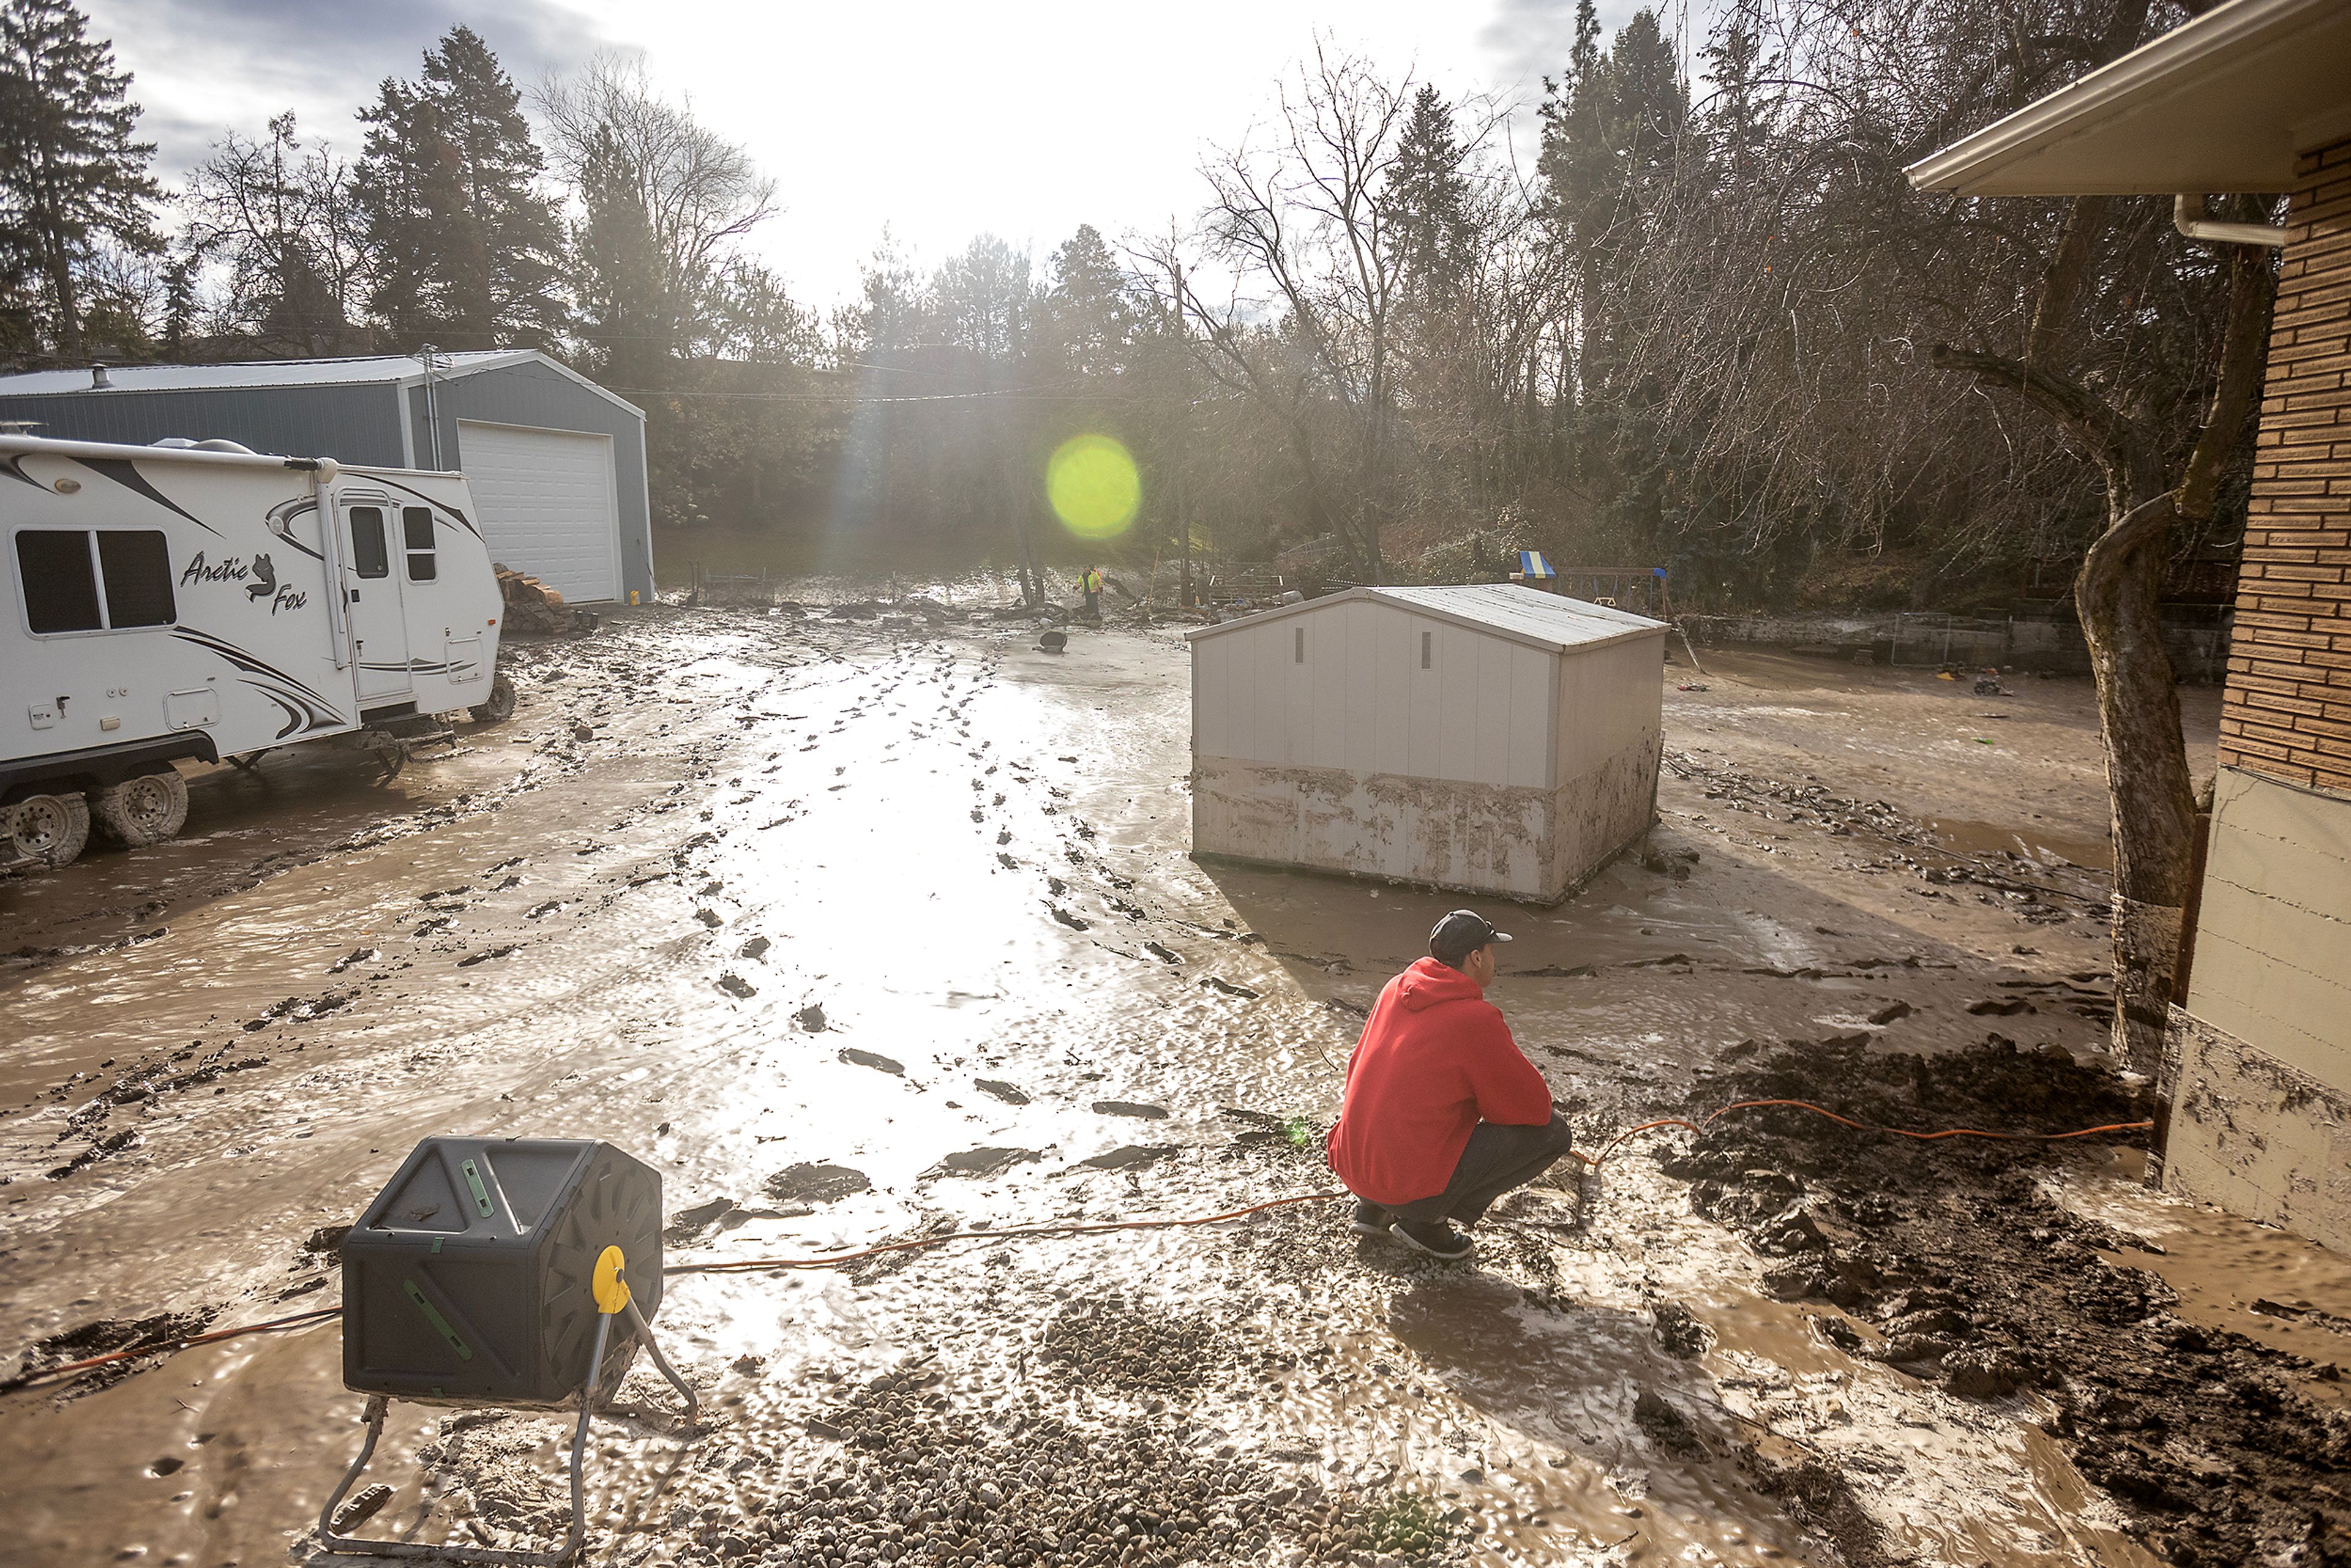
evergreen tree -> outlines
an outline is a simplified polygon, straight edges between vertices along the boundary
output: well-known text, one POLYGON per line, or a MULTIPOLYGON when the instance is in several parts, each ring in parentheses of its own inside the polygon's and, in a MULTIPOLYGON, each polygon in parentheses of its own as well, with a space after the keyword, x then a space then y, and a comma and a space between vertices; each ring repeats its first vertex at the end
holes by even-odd
POLYGON ((1048 352, 1061 357, 1070 370, 1087 374, 1113 375, 1124 367, 1142 324, 1129 291, 1126 277, 1097 228, 1084 224, 1052 254, 1052 285, 1043 303, 1043 331, 1048 352))
POLYGON ((519 93, 481 37, 461 24, 423 57, 421 81, 382 81, 376 104, 360 112, 369 129, 355 189, 377 270, 369 302, 402 348, 431 340, 451 349, 545 345, 562 324, 559 285, 562 235, 555 203, 538 189, 546 163, 522 112, 519 93))
POLYGON ((1461 170, 1467 152, 1457 140, 1454 111, 1432 86, 1423 85, 1416 92, 1386 181, 1384 201, 1402 261, 1401 277, 1407 296, 1420 302, 1441 298, 1463 286, 1471 269, 1474 237, 1468 206, 1468 183, 1461 170))
POLYGON ((14 318, 33 340, 20 345, 74 360, 83 352, 89 307, 87 272, 101 246, 151 255, 161 246, 150 218, 159 190, 149 172, 154 144, 132 140, 139 109, 126 100, 131 75, 116 69, 110 42, 88 38, 85 16, 67 0, 5 0, 0 6, 0 282, 9 298, 0 315, 14 318))

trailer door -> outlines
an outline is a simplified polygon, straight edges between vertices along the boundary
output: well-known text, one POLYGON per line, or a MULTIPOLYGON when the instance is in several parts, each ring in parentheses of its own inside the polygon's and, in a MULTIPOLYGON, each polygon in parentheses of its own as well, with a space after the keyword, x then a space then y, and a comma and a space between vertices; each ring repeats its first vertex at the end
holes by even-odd
POLYGON ((409 649, 398 574, 392 567, 391 507, 381 501, 352 501, 344 505, 345 588, 358 693, 361 706, 410 695, 409 649))

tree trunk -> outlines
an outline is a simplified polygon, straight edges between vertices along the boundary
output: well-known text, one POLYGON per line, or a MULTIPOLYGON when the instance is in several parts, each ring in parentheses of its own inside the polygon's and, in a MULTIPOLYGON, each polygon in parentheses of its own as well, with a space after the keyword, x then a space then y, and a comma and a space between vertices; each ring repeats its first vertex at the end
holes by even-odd
MULTIPOLYGON (((2095 678, 2110 796, 2115 859, 2112 939, 2116 1008, 2111 1035, 2113 1051, 2130 1070, 2152 1074, 2158 1069, 2189 881, 2196 813, 2172 667, 2160 642, 2160 598, 2171 524, 2207 518, 2259 390, 2275 287, 2273 256, 2241 246, 2231 259, 2231 295, 2213 402, 2177 487, 2165 488, 2161 460, 2149 433, 2089 390, 2043 364, 1935 345, 1931 362, 2020 393, 2065 426, 2097 460, 2106 477, 2110 527, 2092 546, 2075 581, 2075 600, 2095 678)), ((2045 354, 2064 317, 2063 296, 2080 282, 2078 223, 2069 220, 2036 320, 2035 347, 2045 354)), ((2094 197, 2076 202, 2077 220, 2094 197)))
POLYGON ((2159 612, 2167 539, 2178 509, 2172 494, 2164 491, 2131 508, 2092 547, 2075 583, 2075 600, 2095 679, 2113 822, 2112 945, 2116 1009, 2112 1028, 2112 1051, 2129 1070, 2152 1075, 2159 1064, 2188 886, 2195 810, 2173 670, 2161 643, 2159 612))

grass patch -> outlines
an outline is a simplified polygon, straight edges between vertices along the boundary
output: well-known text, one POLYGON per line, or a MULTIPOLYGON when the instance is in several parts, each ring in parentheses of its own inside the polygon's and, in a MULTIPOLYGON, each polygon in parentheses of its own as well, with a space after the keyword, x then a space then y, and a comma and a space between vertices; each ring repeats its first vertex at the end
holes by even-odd
POLYGON ((1303 1116, 1291 1116, 1283 1123, 1283 1134, 1293 1150, 1305 1151, 1315 1142, 1318 1130, 1315 1123, 1303 1116))
POLYGON ((1453 1536, 1453 1511, 1417 1493, 1399 1491, 1387 1494, 1367 1506, 1355 1523, 1374 1553, 1395 1553, 1411 1559, 1422 1559, 1441 1552, 1453 1536))

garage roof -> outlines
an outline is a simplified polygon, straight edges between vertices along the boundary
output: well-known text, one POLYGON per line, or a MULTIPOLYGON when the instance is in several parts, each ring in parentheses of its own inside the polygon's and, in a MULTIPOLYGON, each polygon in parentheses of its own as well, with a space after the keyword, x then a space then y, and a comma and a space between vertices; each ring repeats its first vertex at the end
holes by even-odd
POLYGON ((1622 611, 1520 585, 1505 583, 1412 587, 1403 586, 1357 587, 1341 593, 1272 609, 1186 633, 1196 640, 1353 601, 1377 600, 1548 651, 1563 652, 1666 631, 1666 623, 1622 611))
POLYGON ((2295 154, 2351 134, 2351 6, 2339 0, 2231 0, 1974 135, 1911 166, 1906 172, 1914 188, 1971 195, 2176 194, 2182 193, 2275 193, 2294 187, 2295 154))
MULTIPOLYGON (((91 370, 52 370, 0 376, 0 396, 86 394, 101 397, 112 392, 189 392, 232 388, 271 388, 377 384, 417 385, 423 382, 426 369, 420 355, 396 355, 351 358, 290 360, 206 364, 108 365, 109 388, 94 387, 91 370)), ((497 369, 537 363, 593 392, 610 402, 641 414, 636 406, 536 350, 507 350, 435 353, 434 378, 444 382, 497 369)))

